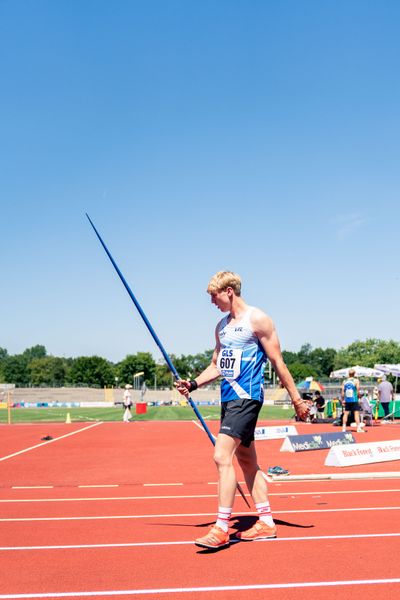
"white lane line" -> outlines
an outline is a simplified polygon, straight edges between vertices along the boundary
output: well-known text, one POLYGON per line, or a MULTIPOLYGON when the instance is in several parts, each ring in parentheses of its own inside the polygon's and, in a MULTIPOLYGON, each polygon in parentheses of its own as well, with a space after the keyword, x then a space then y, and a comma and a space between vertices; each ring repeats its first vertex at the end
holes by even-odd
MULTIPOLYGON (((207 482, 208 485, 213 485, 218 486, 219 484, 219 482, 207 482)), ((236 482, 240 485, 246 485, 246 482, 244 481, 238 481, 236 482)))
MULTIPOLYGON (((109 501, 118 501, 174 499, 192 499, 215 498, 218 494, 195 494, 192 495, 132 496, 83 497, 69 498, 14 498, 0 499, 0 503, 27 503, 50 502, 109 501)), ((297 492, 289 492, 269 493, 268 496, 282 498, 295 498, 299 496, 334 495, 344 495, 382 493, 399 493, 400 489, 370 489, 366 490, 321 491, 297 492)), ((110 485, 79 485, 78 488, 115 488, 120 487, 118 483, 110 485)), ((19 486, 14 489, 41 489, 52 488, 53 486, 19 486)), ((183 486, 183 483, 171 483, 169 484, 142 484, 148 487, 169 485, 170 486, 183 486)), ((251 497, 248 493, 244 496, 251 497)))
MULTIPOLYGON (((273 492, 268 492, 269 497, 273 496, 282 498, 302 496, 329 495, 338 495, 345 494, 349 495, 358 494, 385 493, 400 493, 400 488, 391 488, 389 489, 375 489, 355 490, 351 489, 341 490, 308 491, 304 492, 287 491, 273 492)), ((215 485, 212 481, 209 485, 215 485)))
MULTIPOLYGON (((151 518, 187 517, 192 517, 215 516, 215 510, 214 512, 204 513, 176 513, 148 515, 112 515, 106 516, 102 515, 92 516, 57 517, 36 517, 4 518, 0 518, 0 522, 25 522, 48 521, 79 521, 102 520, 123 520, 151 518)), ((241 513, 241 515, 245 514, 254 515, 254 512, 241 513)))
POLYGON ((303 496, 312 495, 310 496, 319 495, 330 495, 351 494, 349 495, 358 494, 385 493, 396 493, 400 492, 400 489, 377 489, 355 490, 348 490, 333 491, 319 491, 297 492, 284 492, 268 494, 270 496, 285 497, 289 496, 292 497, 303 496))
POLYGON ((12 486, 11 490, 12 489, 19 489, 17 490, 23 489, 27 489, 31 490, 34 489, 52 489, 55 487, 51 485, 39 485, 37 486, 12 486))
MULTIPOLYGON (((0 490, 38 489, 91 488, 111 488, 139 486, 146 487, 160 487, 177 486, 204 485, 203 482, 167 482, 165 483, 146 483, 124 484, 91 484, 61 485, 56 485, 16 486, 6 487, 0 486, 0 490)), ((400 488, 368 489, 364 489, 360 490, 348 488, 344 490, 330 490, 318 491, 318 490, 299 492, 295 491, 289 491, 269 492, 269 496, 283 497, 290 496, 303 496, 319 494, 329 495, 342 494, 359 494, 382 493, 396 493, 400 492, 400 488)), ((219 482, 204 482, 209 486, 217 486, 219 482)), ((237 483, 245 485, 245 482, 240 481, 237 483)), ((131 497, 126 498, 131 500, 131 497)), ((109 499, 112 500, 111 496, 109 499)))
MULTIPOLYGON (((190 421, 202 431, 204 432, 204 430, 201 424, 195 420, 190 421)), ((214 438, 216 437, 212 434, 214 438)))
POLYGON ((262 472, 263 477, 270 483, 301 483, 321 481, 341 481, 358 480, 381 479, 400 479, 400 471, 390 471, 388 472, 382 471, 380 472, 339 473, 310 474, 294 475, 270 475, 262 472))
POLYGON ((97 422, 94 424, 92 424, 83 428, 58 437, 24 449, 6 456, 0 458, 0 462, 8 459, 22 454, 45 445, 53 443, 65 438, 72 436, 97 426, 103 424, 103 422, 97 422))
MULTIPOLYGON (((201 431, 205 432, 204 428, 203 427, 198 421, 192 420, 191 422, 198 427, 201 431)), ((215 441, 217 438, 217 436, 215 435, 210 431, 211 435, 215 441)))
POLYGON ((146 487, 156 487, 173 486, 182 486, 185 484, 181 483, 144 483, 143 486, 146 487))
MULTIPOLYGON (((124 515, 109 515, 87 516, 61 517, 42 517, 0 518, 0 522, 24 522, 47 521, 65 521, 90 520, 146 519, 164 518, 179 517, 190 517, 215 516, 215 510, 214 512, 198 513, 174 513, 158 514, 124 515)), ((378 511, 400 510, 400 506, 389 507, 362 507, 348 508, 326 509, 296 510, 280 510, 272 512, 274 515, 299 514, 334 513, 349 512, 378 511)), ((236 515, 255 515, 256 511, 242 511, 231 514, 236 515)))
POLYGON ((276 583, 245 585, 214 586, 178 588, 164 588, 142 589, 117 590, 63 592, 39 593, 11 594, 0 594, 0 600, 12 600, 34 598, 52 598, 106 596, 121 596, 138 595, 192 593, 211 592, 241 591, 250 590, 287 589, 323 587, 370 585, 381 585, 396 584, 400 583, 400 578, 388 578, 386 579, 337 580, 331 581, 323 581, 280 583, 276 583))
POLYGON ((118 488, 119 486, 119 484, 100 484, 82 485, 84 484, 76 486, 79 488, 118 488))
MULTIPOLYGON (((0 551, 22 551, 37 550, 80 549, 103 548, 118 548, 122 547, 126 548, 139 547, 167 546, 184 545, 191 545, 195 542, 191 541, 175 541, 153 542, 120 543, 86 544, 62 545, 34 546, 30 546, 0 547, 0 551)), ((382 538, 387 538, 400 537, 400 532, 396 533, 357 534, 317 536, 281 537, 272 539, 256 540, 258 542, 270 542, 274 543, 281 542, 306 541, 335 540, 351 539, 382 538)), ((240 540, 232 538, 230 543, 238 543, 240 540)))
POLYGON ((49 502, 67 502, 108 501, 120 501, 125 500, 129 501, 134 500, 149 500, 172 499, 188 499, 211 498, 216 498, 218 494, 206 494, 204 495, 184 495, 162 496, 134 496, 100 497, 95 497, 57 498, 49 498, 13 499, 0 499, 0 503, 27 503, 34 502, 32 503, 49 502))

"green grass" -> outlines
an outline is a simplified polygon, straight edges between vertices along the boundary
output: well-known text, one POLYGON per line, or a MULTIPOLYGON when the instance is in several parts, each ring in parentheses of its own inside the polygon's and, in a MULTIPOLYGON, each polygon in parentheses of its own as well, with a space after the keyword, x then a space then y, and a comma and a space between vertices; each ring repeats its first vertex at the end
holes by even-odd
MULTIPOLYGON (((104 408, 19 408, 11 409, 11 423, 61 422, 65 422, 68 412, 72 422, 109 421, 122 421, 123 411, 120 407, 104 408)), ((133 419, 139 421, 148 421, 152 420, 159 421, 191 420, 197 418, 191 407, 173 406, 164 406, 160 407, 148 406, 146 414, 135 414, 135 410, 132 411, 133 419)), ((293 409, 286 410, 280 407, 270 406, 263 406, 260 415, 260 420, 271 419, 290 419, 294 413, 293 409)), ((220 415, 220 406, 198 406, 199 411, 205 419, 218 420, 220 415)), ((8 414, 6 409, 0 409, 0 423, 8 423, 8 414)))

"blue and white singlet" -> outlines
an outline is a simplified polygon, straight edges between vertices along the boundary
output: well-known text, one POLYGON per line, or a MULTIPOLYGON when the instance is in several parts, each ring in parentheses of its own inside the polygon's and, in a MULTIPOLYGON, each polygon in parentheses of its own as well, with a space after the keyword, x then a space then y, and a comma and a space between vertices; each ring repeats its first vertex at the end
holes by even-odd
POLYGON ((217 361, 217 367, 223 379, 221 383, 221 402, 225 402, 238 399, 250 399, 263 401, 264 395, 263 385, 264 381, 264 373, 267 360, 266 354, 251 326, 250 317, 254 307, 249 307, 240 321, 232 325, 228 323, 229 315, 223 318, 218 325, 217 332, 220 344, 220 350, 217 361))
POLYGON ((345 381, 343 385, 345 402, 349 403, 352 402, 358 402, 358 399, 357 388, 355 384, 355 380, 352 378, 350 378, 345 381))

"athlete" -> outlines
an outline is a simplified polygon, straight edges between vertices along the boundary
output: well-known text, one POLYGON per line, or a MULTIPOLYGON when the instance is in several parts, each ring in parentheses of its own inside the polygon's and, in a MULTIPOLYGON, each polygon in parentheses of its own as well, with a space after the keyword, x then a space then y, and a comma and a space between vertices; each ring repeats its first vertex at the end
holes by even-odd
POLYGON ((258 466, 254 440, 254 433, 259 413, 263 404, 263 387, 265 366, 268 358, 281 382, 288 391, 298 417, 304 421, 308 416, 310 405, 300 397, 291 375, 282 358, 278 337, 272 319, 259 309, 248 305, 241 296, 241 280, 237 273, 222 271, 215 274, 210 281, 207 290, 211 297, 211 301, 218 309, 228 314, 217 324, 215 332, 216 344, 210 365, 193 380, 180 380, 175 384, 179 392, 187 397, 192 391, 221 377, 221 423, 215 446, 214 458, 219 474, 218 513, 216 522, 205 536, 194 540, 197 546, 216 549, 228 546, 230 541, 228 530, 237 484, 233 460, 235 455, 244 474, 247 486, 255 504, 260 519, 249 530, 236 534, 241 540, 246 541, 276 537, 276 527, 272 517, 265 480, 258 466))
POLYGON ((349 369, 349 378, 343 382, 341 393, 342 399, 344 406, 342 428, 343 433, 346 431, 346 426, 349 413, 353 411, 358 433, 365 433, 360 423, 360 408, 359 401, 360 393, 359 380, 355 378, 355 369, 349 369))

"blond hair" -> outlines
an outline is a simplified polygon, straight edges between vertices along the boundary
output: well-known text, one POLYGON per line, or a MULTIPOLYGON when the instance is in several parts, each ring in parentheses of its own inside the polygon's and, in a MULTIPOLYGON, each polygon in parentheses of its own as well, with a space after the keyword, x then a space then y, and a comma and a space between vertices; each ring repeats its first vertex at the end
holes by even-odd
POLYGON ((241 296, 241 279, 239 275, 230 271, 219 271, 212 277, 209 283, 206 291, 210 294, 226 290, 229 287, 231 287, 236 295, 237 296, 241 296))

